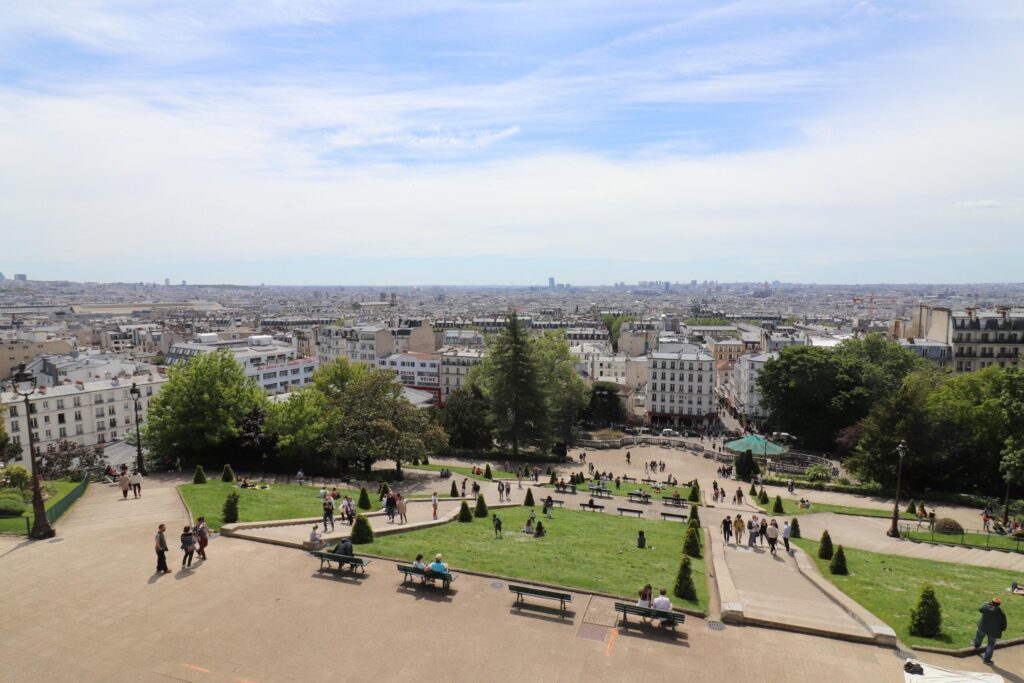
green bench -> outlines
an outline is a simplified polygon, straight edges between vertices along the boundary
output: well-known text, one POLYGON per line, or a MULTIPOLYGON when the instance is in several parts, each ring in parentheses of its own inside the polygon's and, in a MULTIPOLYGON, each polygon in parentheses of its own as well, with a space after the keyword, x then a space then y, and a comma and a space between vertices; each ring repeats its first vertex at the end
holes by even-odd
POLYGON ((636 616, 658 620, 659 624, 663 622, 670 622, 670 626, 674 631, 677 624, 685 623, 685 615, 677 612, 641 607, 633 604, 625 603, 615 603, 615 611, 622 613, 621 626, 628 627, 628 623, 627 615, 631 614, 636 616))
POLYGON ((687 515, 683 514, 674 513, 666 512, 660 512, 661 516, 664 522, 670 519, 677 519, 680 521, 687 521, 687 515))
POLYGON ((534 597, 559 601, 561 610, 564 616, 566 609, 566 603, 572 602, 572 596, 571 594, 519 585, 509 584, 509 591, 517 594, 516 605, 519 606, 524 602, 524 596, 527 595, 534 597))
POLYGON ((363 558, 337 554, 321 551, 315 551, 312 554, 319 559, 321 563, 319 571, 323 571, 326 566, 330 570, 332 561, 338 563, 338 572, 342 571, 346 565, 353 571, 358 568, 363 573, 365 573, 365 568, 371 561, 363 558))
POLYGON ((635 514, 638 518, 643 515, 643 511, 639 509, 635 509, 618 507, 617 509, 621 517, 625 513, 635 514))
POLYGON ((397 565, 397 570, 403 573, 403 583, 408 580, 410 576, 415 576, 421 578, 421 584, 425 584, 438 580, 442 581, 443 587, 446 590, 450 588, 451 583, 457 577, 449 572, 445 573, 440 573, 417 568, 409 565, 397 565))
POLYGON ((603 511, 606 506, 596 504, 580 503, 580 508, 596 512, 597 510, 603 511))
POLYGON ((681 497, 677 498, 669 496, 663 496, 662 499, 664 504, 676 507, 684 507, 690 504, 688 501, 681 497))

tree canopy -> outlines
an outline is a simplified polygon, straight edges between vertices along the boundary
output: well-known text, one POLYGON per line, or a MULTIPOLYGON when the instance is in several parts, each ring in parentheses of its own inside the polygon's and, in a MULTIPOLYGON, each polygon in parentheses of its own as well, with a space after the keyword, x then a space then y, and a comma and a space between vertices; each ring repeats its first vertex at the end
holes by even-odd
POLYGON ((493 445, 493 418, 488 401, 479 386, 471 385, 458 388, 450 394, 441 413, 441 422, 448 435, 450 447, 455 449, 480 451, 490 449, 493 445))
POLYGON ((599 381, 590 386, 589 399, 586 413, 590 422, 595 425, 605 426, 609 424, 620 424, 626 421, 625 409, 619 395, 619 387, 616 383, 599 381))

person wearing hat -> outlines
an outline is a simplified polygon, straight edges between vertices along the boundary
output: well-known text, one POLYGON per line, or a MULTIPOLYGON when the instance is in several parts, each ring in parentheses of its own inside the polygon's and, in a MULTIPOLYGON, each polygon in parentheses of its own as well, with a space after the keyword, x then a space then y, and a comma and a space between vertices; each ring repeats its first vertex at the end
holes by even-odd
POLYGON ((427 571, 424 576, 424 579, 432 584, 436 576, 441 576, 448 573, 448 567, 447 563, 443 562, 443 557, 441 553, 435 555, 435 560, 427 567, 427 571))
POLYGON ((1005 613, 1001 609, 1001 601, 999 597, 994 597, 991 601, 983 605, 979 609, 981 616, 977 624, 977 629, 973 644, 975 650, 980 648, 983 637, 987 637, 987 644, 983 657, 983 662, 991 664, 993 652, 997 641, 1007 627, 1007 621, 1005 613))

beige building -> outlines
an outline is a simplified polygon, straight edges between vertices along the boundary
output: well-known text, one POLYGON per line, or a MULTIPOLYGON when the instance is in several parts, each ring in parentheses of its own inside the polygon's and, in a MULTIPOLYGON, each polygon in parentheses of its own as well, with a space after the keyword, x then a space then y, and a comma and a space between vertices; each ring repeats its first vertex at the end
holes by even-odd
POLYGON ((473 347, 450 345, 441 348, 438 352, 441 362, 441 405, 445 403, 452 392, 466 385, 468 373, 472 367, 480 363, 486 353, 482 347, 473 347))
POLYGON ((317 358, 321 364, 330 363, 340 357, 346 358, 351 362, 359 362, 376 366, 377 360, 388 356, 395 352, 394 339, 389 328, 382 324, 374 324, 351 327, 327 326, 320 328, 317 343, 317 358))
POLYGON ((657 340, 660 333, 658 330, 626 330, 624 324, 618 340, 618 351, 630 357, 644 356, 657 346, 657 340))
POLYGON ((67 340, 54 339, 43 341, 23 341, 19 340, 13 341, 0 341, 0 379, 10 378, 17 369, 20 363, 30 364, 39 355, 58 355, 70 353, 73 349, 71 344, 67 340))

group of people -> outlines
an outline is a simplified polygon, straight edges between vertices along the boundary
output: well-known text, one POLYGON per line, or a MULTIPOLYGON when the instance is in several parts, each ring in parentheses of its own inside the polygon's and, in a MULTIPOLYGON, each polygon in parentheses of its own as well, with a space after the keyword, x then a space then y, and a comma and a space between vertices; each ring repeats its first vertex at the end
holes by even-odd
MULTIPOLYGON (((135 498, 141 498, 142 477, 140 473, 136 472, 129 474, 127 465, 122 464, 120 468, 120 472, 118 476, 118 483, 122 492, 123 499, 127 499, 130 490, 135 498)), ((109 464, 106 471, 107 475, 112 478, 116 473, 109 464)))
POLYGON ((658 461, 652 460, 652 461, 644 463, 644 470, 645 474, 653 473, 664 472, 666 468, 666 463, 663 461, 658 461))
MULTIPOLYGON (((547 531, 542 522, 537 520, 535 511, 531 509, 530 513, 525 523, 521 533, 532 536, 536 538, 544 537, 547 531)), ((492 525, 494 532, 496 538, 503 538, 503 520, 499 514, 493 512, 492 517, 492 525)), ((550 511, 550 503, 551 499, 549 496, 544 506, 544 512, 547 517, 551 518, 550 511)))
POLYGON ((742 545, 745 533, 747 537, 747 546, 752 548, 759 544, 763 546, 766 541, 772 555, 777 554, 777 539, 782 538, 786 552, 790 552, 790 540, 792 533, 789 521, 785 522, 780 530, 776 519, 759 518, 755 515, 745 522, 740 514, 736 514, 735 518, 727 515, 721 524, 721 529, 725 543, 729 544, 734 536, 737 545, 742 545))
MULTIPOLYGON (((667 595, 667 589, 661 588, 657 597, 653 597, 653 590, 651 584, 645 584, 643 588, 639 591, 637 606, 651 609, 660 610, 668 612, 672 610, 672 605, 670 600, 667 595)), ((664 620, 660 623, 664 626, 670 626, 673 622, 670 620, 664 620)), ((643 620, 647 621, 646 616, 643 620)))
MULTIPOLYGON (((183 553, 181 568, 191 567, 194 555, 198 553, 201 560, 207 560, 206 550, 211 533, 204 516, 199 516, 194 526, 184 525, 180 538, 180 547, 183 553)), ((169 549, 166 538, 166 524, 160 524, 154 539, 157 562, 156 572, 162 574, 171 573, 166 560, 166 554, 169 549)))
POLYGON ((322 522, 324 531, 328 532, 328 525, 332 532, 336 526, 334 517, 335 511, 340 509, 342 520, 348 522, 350 526, 354 524, 356 513, 356 505, 352 497, 347 495, 342 496, 335 486, 329 492, 325 486, 321 488, 319 496, 322 501, 323 518, 322 522))
POLYGON ((499 502, 512 502, 511 499, 512 492, 511 482, 506 483, 506 482, 499 480, 497 486, 499 498, 499 502))
POLYGON ((389 523, 394 523, 397 516, 400 524, 405 524, 408 522, 407 513, 407 501, 399 492, 391 491, 385 494, 382 502, 389 523))

